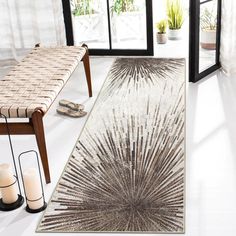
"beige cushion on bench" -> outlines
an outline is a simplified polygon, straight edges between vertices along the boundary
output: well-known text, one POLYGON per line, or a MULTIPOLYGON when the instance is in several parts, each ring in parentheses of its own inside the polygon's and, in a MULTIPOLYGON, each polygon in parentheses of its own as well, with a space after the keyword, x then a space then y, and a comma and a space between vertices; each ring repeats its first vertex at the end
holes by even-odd
POLYGON ((45 114, 52 103, 69 78, 72 73, 87 51, 84 47, 70 46, 62 46, 51 48, 37 47, 20 62, 3 80, 0 80, 0 113, 8 117, 13 118, 19 117, 26 118, 30 118, 35 110, 41 109, 45 114))

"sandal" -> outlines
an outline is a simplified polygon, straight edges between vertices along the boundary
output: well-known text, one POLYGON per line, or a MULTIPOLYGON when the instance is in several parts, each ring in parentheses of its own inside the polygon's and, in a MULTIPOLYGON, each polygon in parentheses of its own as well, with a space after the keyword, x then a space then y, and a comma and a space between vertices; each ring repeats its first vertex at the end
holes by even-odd
POLYGON ((80 111, 84 110, 84 105, 71 102, 72 101, 64 100, 65 99, 59 101, 59 105, 69 108, 75 111, 80 111))
POLYGON ((70 117, 77 118, 85 116, 87 113, 87 112, 81 110, 77 111, 72 110, 68 108, 61 107, 57 109, 57 112, 62 115, 65 115, 70 117))

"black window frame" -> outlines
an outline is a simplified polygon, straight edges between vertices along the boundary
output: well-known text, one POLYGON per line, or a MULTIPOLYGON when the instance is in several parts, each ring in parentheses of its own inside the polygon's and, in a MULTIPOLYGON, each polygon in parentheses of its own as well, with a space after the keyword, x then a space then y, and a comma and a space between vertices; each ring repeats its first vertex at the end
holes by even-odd
MULTIPOLYGON (((89 49, 90 56, 91 55, 99 55, 130 56, 153 56, 154 54, 153 33, 153 22, 152 5, 152 1, 150 0, 146 0, 146 25, 147 45, 147 49, 112 49, 112 42, 110 17, 109 4, 109 0, 107 0, 108 25, 109 43, 109 49, 89 49)), ((71 46, 74 45, 73 27, 72 22, 72 17, 70 4, 70 0, 62 0, 63 11, 65 27, 67 45, 71 46)))

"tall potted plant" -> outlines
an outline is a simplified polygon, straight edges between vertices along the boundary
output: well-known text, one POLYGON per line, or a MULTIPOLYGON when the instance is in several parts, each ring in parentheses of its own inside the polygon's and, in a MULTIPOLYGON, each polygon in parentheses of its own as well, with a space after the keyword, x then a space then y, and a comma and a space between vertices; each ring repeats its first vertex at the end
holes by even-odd
POLYGON ((145 34, 144 28, 143 13, 140 8, 136 3, 136 0, 113 0, 111 8, 112 22, 113 37, 118 41, 126 39, 137 38, 141 39, 144 38, 145 34))
POLYGON ((99 13, 99 9, 96 5, 95 4, 94 0, 73 0, 71 8, 72 6, 73 25, 75 41, 80 42, 85 41, 100 40, 102 37, 101 32, 102 34, 102 28, 103 20, 102 15, 103 14, 99 13), (96 11, 95 9, 95 5, 96 7, 96 11))
POLYGON ((184 13, 182 5, 180 0, 167 0, 167 13, 168 21, 169 31, 168 35, 169 39, 177 39, 181 38, 181 30, 184 20, 184 13))
POLYGON ((167 30, 167 22, 166 20, 162 20, 157 23, 156 24, 157 31, 156 35, 157 43, 160 44, 165 44, 167 41, 166 28, 167 30))
POLYGON ((217 21, 217 17, 215 13, 214 15, 214 10, 213 8, 211 12, 208 8, 205 8, 204 12, 203 10, 203 13, 200 18, 201 31, 200 38, 201 47, 205 49, 211 50, 215 50, 216 48, 216 39, 217 21))

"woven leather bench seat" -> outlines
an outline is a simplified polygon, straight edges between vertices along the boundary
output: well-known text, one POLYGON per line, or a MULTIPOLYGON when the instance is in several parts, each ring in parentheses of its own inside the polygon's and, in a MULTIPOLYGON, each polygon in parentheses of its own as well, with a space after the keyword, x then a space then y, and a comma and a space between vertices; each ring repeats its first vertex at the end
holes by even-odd
POLYGON ((90 66, 89 51, 87 45, 83 44, 82 46, 64 46, 47 48, 41 47, 37 44, 30 54, 29 54, 2 80, 0 80, 0 112, 1 118, 14 118, 7 124, 0 119, 0 135, 8 135, 9 133, 12 135, 35 135, 40 156, 44 172, 46 183, 50 183, 51 180, 49 166, 44 129, 44 124, 43 119, 45 114, 81 60, 83 63, 88 89, 89 97, 92 97, 92 88, 90 66), (22 121, 22 118, 28 118, 27 121, 22 121))
POLYGON ((30 54, 29 54, 2 80, 0 80, 0 113, 9 118, 30 118, 35 110, 40 110, 45 114, 79 63, 87 51, 84 47, 70 46, 62 46, 60 47, 53 47, 49 48, 39 47, 35 47, 30 54))

